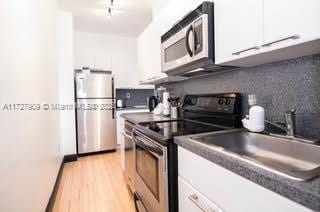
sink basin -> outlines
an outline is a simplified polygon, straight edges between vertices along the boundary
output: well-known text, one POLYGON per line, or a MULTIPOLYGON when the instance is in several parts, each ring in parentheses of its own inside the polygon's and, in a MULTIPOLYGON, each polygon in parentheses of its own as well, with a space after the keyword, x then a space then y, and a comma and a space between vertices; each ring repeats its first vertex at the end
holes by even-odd
POLYGON ((292 179, 301 181, 305 181, 313 178, 319 176, 320 172, 320 146, 300 142, 296 140, 292 139, 247 132, 243 131, 228 131, 230 132, 217 133, 189 138, 194 141, 233 157, 250 163, 259 167, 273 172, 292 179))

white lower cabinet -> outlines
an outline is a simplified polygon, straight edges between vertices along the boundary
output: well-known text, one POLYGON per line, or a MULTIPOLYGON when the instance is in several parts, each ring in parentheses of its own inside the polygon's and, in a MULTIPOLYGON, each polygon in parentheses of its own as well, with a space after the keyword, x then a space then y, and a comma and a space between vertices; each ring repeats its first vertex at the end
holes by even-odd
POLYGON ((121 110, 116 112, 116 116, 117 134, 117 144, 120 145, 120 155, 121 167, 123 171, 125 168, 125 153, 124 138, 124 134, 123 136, 125 124, 125 119, 121 117, 121 114, 126 113, 136 113, 149 112, 149 110, 147 109, 143 109, 139 110, 121 110))
POLYGON ((231 212, 306 212, 311 210, 282 196, 248 180, 230 171, 183 148, 179 147, 178 150, 178 164, 179 186, 179 212, 215 211, 218 212, 224 211, 231 212))

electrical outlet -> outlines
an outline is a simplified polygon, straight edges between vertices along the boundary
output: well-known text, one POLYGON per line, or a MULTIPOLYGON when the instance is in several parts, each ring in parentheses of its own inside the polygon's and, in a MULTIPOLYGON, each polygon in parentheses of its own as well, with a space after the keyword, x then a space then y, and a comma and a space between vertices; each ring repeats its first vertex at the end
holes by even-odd
POLYGON ((129 99, 131 98, 131 94, 129 92, 126 94, 126 98, 129 99))
POLYGON ((58 147, 58 153, 59 155, 63 155, 63 146, 61 142, 59 142, 58 147))

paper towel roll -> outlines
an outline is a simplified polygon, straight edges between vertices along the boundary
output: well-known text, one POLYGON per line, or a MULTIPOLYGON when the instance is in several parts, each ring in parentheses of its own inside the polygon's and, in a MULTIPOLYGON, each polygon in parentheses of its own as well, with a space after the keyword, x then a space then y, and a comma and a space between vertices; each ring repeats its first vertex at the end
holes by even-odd
POLYGON ((163 107, 164 105, 163 111, 163 115, 165 116, 169 116, 170 114, 170 105, 168 101, 168 99, 170 95, 170 93, 168 92, 164 92, 163 95, 163 107))
POLYGON ((163 95, 163 103, 168 102, 168 97, 169 99, 170 93, 168 92, 164 92, 163 95))

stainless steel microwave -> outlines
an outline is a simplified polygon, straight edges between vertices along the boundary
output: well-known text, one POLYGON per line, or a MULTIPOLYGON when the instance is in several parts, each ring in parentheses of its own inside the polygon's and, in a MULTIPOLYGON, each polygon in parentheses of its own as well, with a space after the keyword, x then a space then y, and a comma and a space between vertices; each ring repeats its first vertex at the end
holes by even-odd
POLYGON ((213 68, 221 69, 221 66, 216 66, 214 62, 214 4, 211 2, 204 2, 193 11, 189 13, 175 24, 170 30, 161 37, 161 51, 162 71, 170 75, 191 76, 199 72, 211 72, 213 68))

